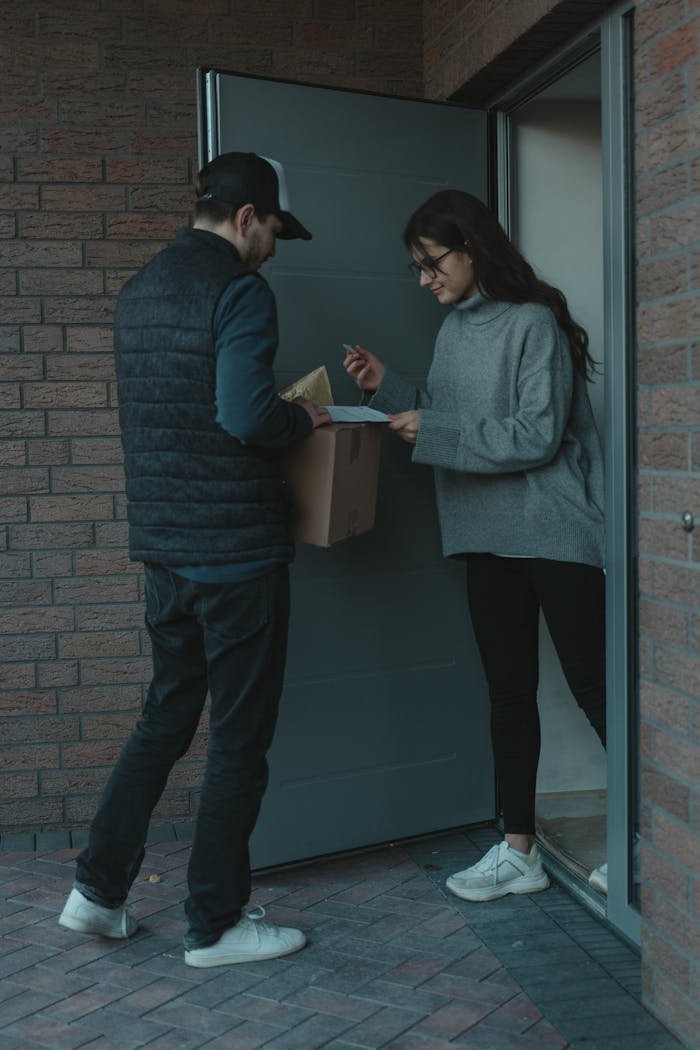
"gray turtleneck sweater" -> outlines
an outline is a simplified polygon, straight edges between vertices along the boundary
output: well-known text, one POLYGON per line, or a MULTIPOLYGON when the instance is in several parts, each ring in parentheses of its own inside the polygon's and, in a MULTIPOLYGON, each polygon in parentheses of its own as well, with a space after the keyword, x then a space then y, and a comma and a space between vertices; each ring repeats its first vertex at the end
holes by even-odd
POLYGON ((514 304, 488 299, 481 293, 455 305, 439 330, 425 393, 388 369, 370 404, 383 411, 420 410, 420 427, 412 460, 433 466, 444 554, 448 556, 471 552, 489 552, 501 555, 538 557, 603 566, 603 458, 584 379, 574 369, 567 341, 549 308, 538 304, 514 304))

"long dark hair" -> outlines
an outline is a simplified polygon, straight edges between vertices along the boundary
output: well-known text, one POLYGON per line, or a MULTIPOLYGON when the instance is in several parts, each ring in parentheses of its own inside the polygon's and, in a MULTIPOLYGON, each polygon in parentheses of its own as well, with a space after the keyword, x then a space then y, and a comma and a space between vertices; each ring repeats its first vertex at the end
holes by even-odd
POLYGON ((473 264, 475 280, 484 294, 490 298, 511 303, 541 303, 549 308, 567 337, 575 369, 586 379, 591 379, 596 369, 588 349, 588 334, 571 317, 565 297, 561 291, 538 278, 533 269, 508 238, 496 218, 482 202, 470 194, 456 190, 446 190, 435 194, 414 212, 404 229, 403 240, 409 250, 426 255, 419 238, 427 238, 446 248, 468 252, 473 264))

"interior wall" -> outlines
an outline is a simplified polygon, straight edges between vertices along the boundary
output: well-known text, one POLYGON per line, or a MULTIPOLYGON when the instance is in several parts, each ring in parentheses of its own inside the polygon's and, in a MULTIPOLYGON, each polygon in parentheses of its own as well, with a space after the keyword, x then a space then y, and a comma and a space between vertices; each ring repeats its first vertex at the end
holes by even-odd
MULTIPOLYGON (((602 368, 603 345, 603 268, 600 104, 597 100, 577 101, 558 98, 538 98, 517 112, 513 119, 513 158, 515 165, 515 240, 541 277, 561 289, 567 297, 572 316, 588 330, 591 354, 602 368)), ((605 752, 568 689, 545 624, 541 622, 539 706, 542 726, 542 749, 538 778, 538 792, 562 792, 603 789, 606 782, 605 752)), ((588 388, 601 435, 603 420, 603 377, 601 373, 588 388)))

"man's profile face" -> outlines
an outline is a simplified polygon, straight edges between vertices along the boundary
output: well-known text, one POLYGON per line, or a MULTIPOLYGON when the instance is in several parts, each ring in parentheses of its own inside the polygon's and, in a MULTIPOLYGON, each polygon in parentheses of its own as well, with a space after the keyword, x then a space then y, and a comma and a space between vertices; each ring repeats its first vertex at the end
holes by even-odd
POLYGON ((250 270, 257 271, 270 258, 274 256, 275 252, 276 236, 282 231, 282 222, 278 217, 270 213, 263 221, 253 214, 248 230, 246 232, 246 249, 242 260, 250 270))

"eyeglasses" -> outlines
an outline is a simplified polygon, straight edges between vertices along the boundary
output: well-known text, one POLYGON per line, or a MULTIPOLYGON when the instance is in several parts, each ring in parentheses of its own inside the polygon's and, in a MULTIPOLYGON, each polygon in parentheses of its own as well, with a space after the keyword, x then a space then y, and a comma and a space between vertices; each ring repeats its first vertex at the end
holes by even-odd
POLYGON ((412 261, 408 263, 408 267, 412 274, 419 280, 423 274, 430 279, 434 279, 440 271, 438 263, 453 252, 462 249, 450 249, 439 256, 434 258, 430 257, 426 257, 420 262, 412 261))

